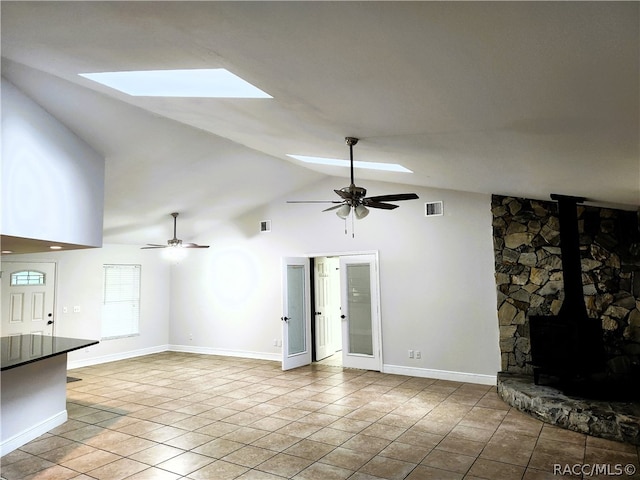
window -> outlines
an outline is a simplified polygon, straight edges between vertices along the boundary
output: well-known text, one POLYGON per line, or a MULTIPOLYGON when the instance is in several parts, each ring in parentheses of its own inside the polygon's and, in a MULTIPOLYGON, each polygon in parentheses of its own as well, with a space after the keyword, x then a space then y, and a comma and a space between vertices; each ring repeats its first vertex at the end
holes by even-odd
POLYGON ((102 339, 139 335, 140 289, 141 265, 104 264, 104 291, 102 321, 102 339))
POLYGON ((35 271, 25 271, 12 272, 10 279, 10 285, 13 286, 38 285, 45 285, 45 275, 43 272, 35 271))

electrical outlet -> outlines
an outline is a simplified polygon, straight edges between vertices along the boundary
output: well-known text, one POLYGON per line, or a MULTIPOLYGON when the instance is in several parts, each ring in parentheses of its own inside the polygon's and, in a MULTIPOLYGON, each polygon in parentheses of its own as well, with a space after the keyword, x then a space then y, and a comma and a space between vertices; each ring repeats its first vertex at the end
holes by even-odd
POLYGON ((193 340, 193 336, 190 332, 189 336, 189 340, 193 340))
POLYGON ((417 359, 421 359, 421 351, 417 350, 415 353, 415 358, 417 359))
POLYGON ((277 346, 276 347, 278 346, 278 341, 277 339, 273 339, 273 346, 277 346))
POLYGON ((80 313, 81 309, 80 306, 77 305, 73 307, 73 312, 76 313, 80 313))
POLYGON ((67 312, 68 314, 68 308, 69 307, 65 306, 62 309, 62 313, 66 314, 67 312))
POLYGON ((408 350, 408 357, 412 359, 413 357, 414 359, 414 351, 412 350, 408 350))
POLYGON ((280 347, 282 347, 282 340, 278 340, 277 342, 277 346, 280 347))

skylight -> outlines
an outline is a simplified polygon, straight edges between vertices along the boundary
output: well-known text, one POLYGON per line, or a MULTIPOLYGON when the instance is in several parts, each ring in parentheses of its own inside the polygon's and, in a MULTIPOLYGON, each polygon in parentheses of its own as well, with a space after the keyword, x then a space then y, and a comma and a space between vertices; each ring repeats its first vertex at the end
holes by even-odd
POLYGON ((169 70, 131 71, 90 73, 79 74, 83 77, 132 96, 169 97, 229 98, 272 98, 270 95, 261 90, 225 69, 191 69, 169 70))
MULTIPOLYGON (((408 173, 413 173, 412 171, 398 164, 393 163, 375 162, 354 161, 354 167, 357 168, 386 171, 408 173)), ((328 158, 287 154, 287 156, 291 157, 306 163, 310 163, 324 165, 344 167, 349 167, 350 163, 348 160, 328 158)))

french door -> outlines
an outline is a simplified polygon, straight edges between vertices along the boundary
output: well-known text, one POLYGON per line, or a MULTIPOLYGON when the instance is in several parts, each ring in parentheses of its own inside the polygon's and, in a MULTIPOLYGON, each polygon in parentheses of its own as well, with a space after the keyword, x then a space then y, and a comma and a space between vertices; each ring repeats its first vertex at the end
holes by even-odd
MULTIPOLYGON (((340 308, 342 343, 342 359, 343 367, 382 371, 381 324, 379 302, 379 283, 377 255, 373 254, 339 256, 340 286, 340 308)), ((283 258, 282 279, 283 304, 282 327, 283 348, 282 369, 287 370, 310 364, 312 359, 311 328, 310 277, 309 257, 293 258, 283 258)))
POLYGON ((343 367, 381 371, 382 367, 381 344, 381 324, 379 310, 379 305, 377 259, 375 255, 340 256, 341 297, 342 340, 343 344, 342 354, 343 358, 343 367))
POLYGON ((282 339, 283 352, 282 369, 287 370, 310 364, 312 356, 311 345, 311 322, 310 318, 311 308, 309 301, 310 297, 310 275, 309 258, 283 258, 283 294, 282 339))

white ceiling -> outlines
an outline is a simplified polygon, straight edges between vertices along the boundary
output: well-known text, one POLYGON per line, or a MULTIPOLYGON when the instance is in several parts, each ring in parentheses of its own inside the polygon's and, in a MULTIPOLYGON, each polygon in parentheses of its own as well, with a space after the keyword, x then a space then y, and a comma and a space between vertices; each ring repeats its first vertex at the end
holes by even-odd
MULTIPOLYGON (((356 160, 397 162, 413 170, 414 174, 356 171, 357 183, 376 180, 412 185, 548 199, 550 192, 583 196, 593 201, 636 208, 640 204, 639 99, 639 2, 52 2, 1 2, 2 74, 106 157, 105 242, 162 243, 171 226, 170 211, 181 211, 181 238, 193 235, 257 206, 294 192, 329 175, 347 178, 349 171, 335 167, 301 166, 286 153, 347 158, 346 135, 362 138, 355 150, 356 160), (224 67, 267 92, 275 98, 256 100, 151 98, 130 97, 79 77, 79 73, 103 71, 224 67)), ((339 178, 336 189, 349 183, 339 178)))

